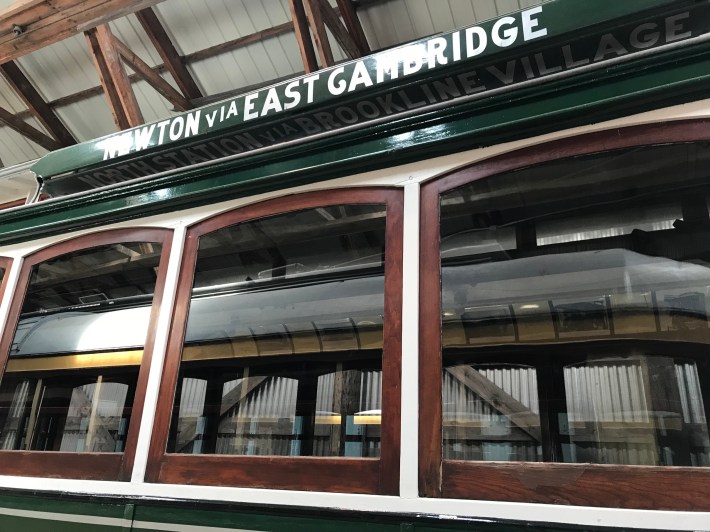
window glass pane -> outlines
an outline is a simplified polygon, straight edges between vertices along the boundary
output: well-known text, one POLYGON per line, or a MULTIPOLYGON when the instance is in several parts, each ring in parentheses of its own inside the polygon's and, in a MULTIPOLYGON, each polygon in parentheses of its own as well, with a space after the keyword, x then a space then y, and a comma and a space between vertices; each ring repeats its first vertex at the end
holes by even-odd
POLYGON ((540 461, 542 457, 537 375, 533 367, 525 366, 482 364, 473 365, 461 364, 447 366, 444 372, 443 408, 443 455, 444 459, 510 461, 540 461))
POLYGON ((385 207, 377 205, 341 205, 293 212, 237 224, 200 237, 189 315, 167 452, 248 455, 377 457, 380 451, 381 391, 384 291, 385 207))
POLYGON ((162 245, 153 243, 125 243, 102 246, 66 254, 34 266, 31 275, 11 349, 6 371, 0 384, 0 448, 16 450, 122 452, 124 447, 146 335, 162 245))
POLYGON ((698 143, 637 148, 553 161, 480 180, 441 195, 441 231, 444 458, 473 460, 544 461, 616 464, 710 466, 710 441, 707 422, 710 379, 710 324, 710 217, 708 213, 710 146, 698 143))

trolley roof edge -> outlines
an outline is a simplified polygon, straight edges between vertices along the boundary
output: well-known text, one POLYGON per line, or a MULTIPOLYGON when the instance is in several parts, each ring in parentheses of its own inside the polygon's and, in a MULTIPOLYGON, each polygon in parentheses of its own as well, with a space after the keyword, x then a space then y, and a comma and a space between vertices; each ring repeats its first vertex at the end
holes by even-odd
POLYGON ((8 243, 205 203, 316 182, 358 172, 512 140, 702 98, 710 83, 707 54, 710 49, 710 3, 706 0, 652 0, 606 1, 603 10, 596 1, 593 9, 572 0, 556 0, 475 26, 424 39, 187 113, 54 152, 40 159, 33 167, 50 199, 0 212, 0 243, 8 243))

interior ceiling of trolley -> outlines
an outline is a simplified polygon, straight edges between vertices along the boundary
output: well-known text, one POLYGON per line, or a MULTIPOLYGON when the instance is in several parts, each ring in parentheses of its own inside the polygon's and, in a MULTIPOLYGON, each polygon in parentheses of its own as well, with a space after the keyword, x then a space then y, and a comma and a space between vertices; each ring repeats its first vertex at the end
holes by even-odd
MULTIPOLYGON (((300 52, 302 46, 292 23, 291 3, 303 4, 314 36, 323 19, 334 63, 539 4, 544 0, 261 0, 205 0, 197 2, 188 0, 0 0, 0 204, 21 200, 34 191, 34 180, 30 172, 3 172, 2 167, 11 167, 39 158, 48 151, 115 132, 140 123, 159 120, 194 107, 271 84, 276 80, 297 76, 307 70, 300 52), (122 91, 121 70, 126 73, 137 105, 137 111, 114 110, 110 97, 122 91), (341 14, 345 36, 332 32, 325 11, 328 1, 333 11, 341 14), (352 9, 364 32, 366 45, 356 37, 356 25, 346 28, 344 12, 352 9), (96 55, 106 58, 106 67, 114 73, 103 86, 96 65, 96 55), (171 63, 184 64, 185 69, 179 82, 168 67, 171 63), (356 41, 346 52, 338 42, 356 41), (170 86, 156 90, 162 79, 170 86)), ((311 37, 317 59, 316 69, 331 65, 326 52, 321 52, 311 37)))

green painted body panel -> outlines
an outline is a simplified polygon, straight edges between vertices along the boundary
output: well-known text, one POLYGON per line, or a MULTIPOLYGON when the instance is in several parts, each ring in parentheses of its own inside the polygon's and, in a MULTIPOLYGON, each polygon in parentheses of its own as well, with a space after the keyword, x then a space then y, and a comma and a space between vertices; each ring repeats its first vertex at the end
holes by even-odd
POLYGON ((61 495, 52 496, 45 493, 19 495, 0 494, 0 531, 40 532, 129 531, 173 530, 183 532, 209 532, 210 528, 216 531, 231 530, 282 532, 363 532, 442 532, 448 530, 475 530, 481 532, 515 532, 524 530, 530 532, 603 532, 607 531, 624 532, 622 528, 585 527, 521 522, 467 519, 451 519, 442 517, 367 513, 361 512, 256 506, 218 504, 196 501, 135 499, 83 498, 61 495), (24 516, 6 515, 15 510, 29 512, 24 516))
POLYGON ((0 516, 0 529, 8 531, 37 532, 104 532, 120 530, 118 527, 110 527, 92 523, 85 523, 67 522, 7 516, 0 516))

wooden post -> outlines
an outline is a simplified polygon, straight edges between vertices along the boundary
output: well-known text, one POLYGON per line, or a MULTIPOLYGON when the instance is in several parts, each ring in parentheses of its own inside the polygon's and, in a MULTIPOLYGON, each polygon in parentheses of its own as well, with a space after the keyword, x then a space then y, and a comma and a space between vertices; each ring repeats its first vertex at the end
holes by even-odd
POLYGON ((176 49, 153 9, 148 8, 135 12, 136 16, 157 51, 162 59, 166 68, 171 74, 182 94, 188 99, 202 98, 203 95, 185 65, 183 57, 179 55, 176 49))
POLYGON ((108 100, 114 120, 119 130, 137 126, 144 122, 142 115, 127 75, 114 44, 113 37, 107 25, 102 25, 86 32, 87 39, 100 77, 103 88, 108 100))
POLYGON ((334 65, 334 60, 331 47, 328 39, 321 7, 320 0, 303 0, 303 3, 308 21, 312 31, 313 37, 321 62, 321 67, 326 68, 334 65))
POLYGON ((318 65, 309 30, 307 17, 304 9, 303 0, 289 0, 289 4, 293 22, 294 29, 299 48, 306 73, 310 73, 318 70, 318 65))

